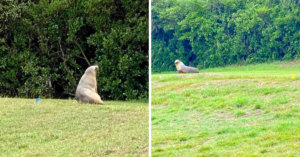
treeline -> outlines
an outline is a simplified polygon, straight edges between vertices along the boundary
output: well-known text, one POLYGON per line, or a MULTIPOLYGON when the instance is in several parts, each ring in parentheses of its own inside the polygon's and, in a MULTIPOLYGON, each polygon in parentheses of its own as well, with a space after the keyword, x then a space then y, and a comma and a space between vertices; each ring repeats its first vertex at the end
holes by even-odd
POLYGON ((174 62, 177 58, 187 65, 199 67, 199 69, 222 66, 233 64, 259 63, 277 60, 287 60, 298 59, 300 56, 300 0, 199 0, 152 0, 152 72, 173 71, 175 70, 174 62))
POLYGON ((77 85, 86 68, 90 65, 99 65, 99 71, 97 78, 98 82, 98 91, 104 100, 148 99, 148 0, 142 0, 131 1, 123 0, 15 0, 0 0, 0 96, 19 97, 25 97, 32 98, 36 97, 63 98, 74 97, 77 85))

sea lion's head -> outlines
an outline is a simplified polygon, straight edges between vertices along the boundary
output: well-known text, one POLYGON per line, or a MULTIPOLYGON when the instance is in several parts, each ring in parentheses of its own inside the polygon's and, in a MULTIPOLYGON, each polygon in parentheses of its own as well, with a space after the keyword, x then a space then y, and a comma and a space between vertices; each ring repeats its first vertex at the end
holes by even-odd
POLYGON ((175 60, 174 64, 175 64, 177 70, 180 70, 182 65, 183 66, 185 65, 179 60, 175 60))
POLYGON ((87 74, 91 74, 95 76, 96 76, 96 74, 99 69, 100 68, 96 65, 92 65, 94 66, 91 66, 85 70, 86 75, 87 74))

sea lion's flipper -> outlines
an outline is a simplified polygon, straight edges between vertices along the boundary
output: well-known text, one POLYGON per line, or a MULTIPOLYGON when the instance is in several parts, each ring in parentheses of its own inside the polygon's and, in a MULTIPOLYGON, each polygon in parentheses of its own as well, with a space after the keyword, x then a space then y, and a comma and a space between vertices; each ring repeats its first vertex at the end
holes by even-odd
POLYGON ((80 93, 79 92, 80 96, 81 99, 79 100, 84 103, 100 104, 104 104, 104 103, 101 99, 99 95, 100 94, 98 94, 93 91, 89 89, 82 89, 80 93))
POLYGON ((178 73, 184 73, 184 71, 182 70, 178 70, 178 73))

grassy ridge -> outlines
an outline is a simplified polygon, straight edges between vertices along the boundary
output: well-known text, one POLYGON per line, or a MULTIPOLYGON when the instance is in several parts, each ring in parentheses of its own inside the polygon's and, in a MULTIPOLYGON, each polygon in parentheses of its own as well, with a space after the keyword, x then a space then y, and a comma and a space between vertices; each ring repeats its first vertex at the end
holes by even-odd
POLYGON ((152 156, 299 156, 300 140, 300 101, 299 97, 300 93, 300 64, 285 64, 275 63, 273 64, 266 64, 235 67, 219 68, 203 70, 198 74, 186 74, 182 75, 178 74, 152 74, 152 156), (295 74, 295 79, 291 78, 291 74, 295 74))
POLYGON ((101 106, 97 105, 77 104, 76 101, 68 100, 42 99, 40 104, 35 103, 34 100, 24 99, 0 98, 0 148, 1 156, 148 156, 148 103, 106 101, 106 105, 101 106))

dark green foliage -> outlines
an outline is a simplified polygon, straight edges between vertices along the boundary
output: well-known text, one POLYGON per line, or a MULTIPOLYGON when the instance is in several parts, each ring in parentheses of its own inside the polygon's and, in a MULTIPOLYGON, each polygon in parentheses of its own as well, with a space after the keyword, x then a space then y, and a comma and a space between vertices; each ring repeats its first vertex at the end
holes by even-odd
POLYGON ((196 66, 201 69, 206 68, 222 66, 233 64, 258 63, 277 60, 287 60, 298 59, 300 55, 300 48, 299 44, 300 34, 300 0, 290 0, 284 1, 274 0, 189 0, 185 1, 179 0, 156 0, 152 2, 152 72, 171 71, 175 70, 174 60, 178 59, 191 66, 196 66))
POLYGON ((104 100, 111 99, 117 100, 138 99, 148 99, 148 1, 144 0, 133 1, 117 0, 106 0, 102 1, 94 0, 76 0, 72 1, 68 0, 23 0, 19 1, 9 0, 0 1, 0 56, 0 96, 37 97, 46 97, 63 98, 73 96, 77 85, 86 68, 90 65, 99 65, 99 72, 97 77, 98 83, 98 92, 104 100))

